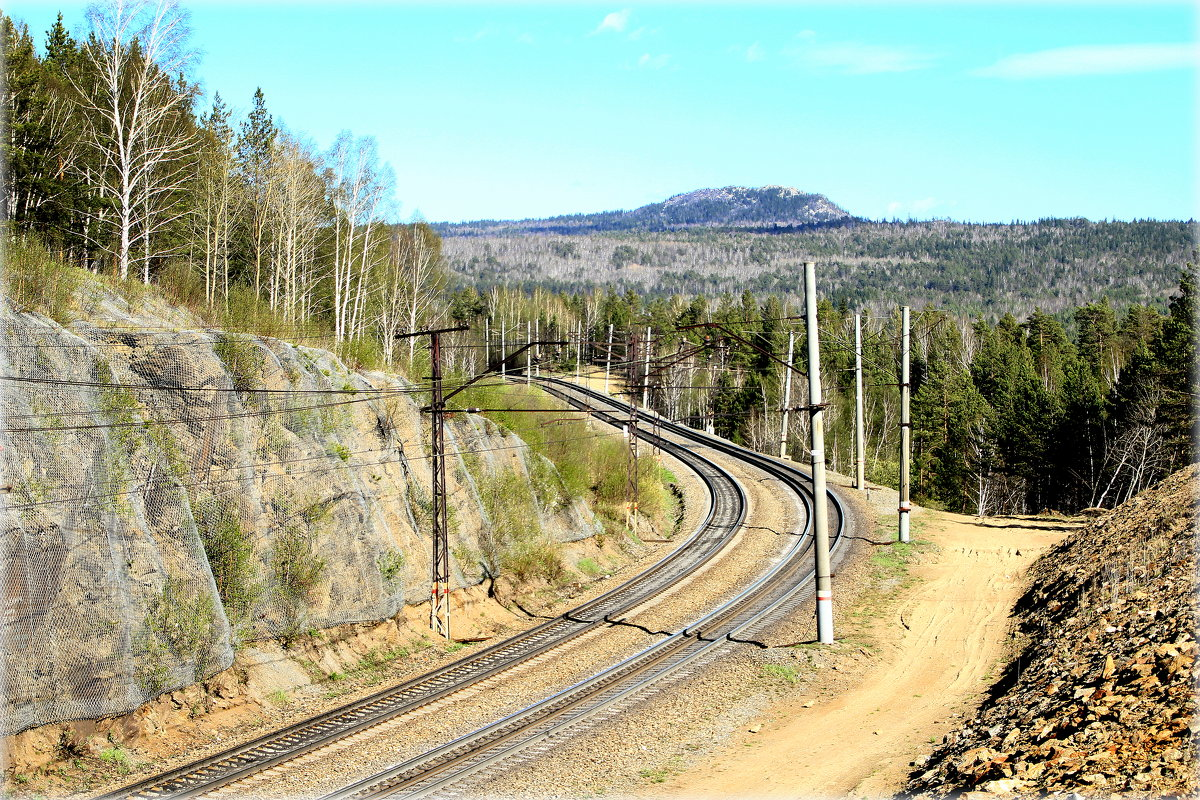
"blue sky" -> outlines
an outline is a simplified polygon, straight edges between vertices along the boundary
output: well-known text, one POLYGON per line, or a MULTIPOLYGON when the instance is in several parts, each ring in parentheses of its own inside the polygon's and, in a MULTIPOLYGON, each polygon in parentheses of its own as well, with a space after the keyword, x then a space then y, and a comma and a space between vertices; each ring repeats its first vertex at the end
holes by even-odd
MULTIPOLYGON (((709 186, 783 184, 823 194, 853 213, 872 218, 942 218, 994 222, 1055 216, 1119 219, 1196 217, 1196 19, 1192 3, 953 3, 589 4, 208 2, 191 2, 192 44, 202 53, 194 77, 244 113, 258 85, 277 120, 326 149, 340 130, 377 138, 381 155, 396 171, 400 219, 419 212, 432 221, 539 216, 635 207, 673 194, 709 186)), ((4 11, 29 23, 39 41, 59 8, 73 31, 83 28, 84 4, 12 0, 4 11)))

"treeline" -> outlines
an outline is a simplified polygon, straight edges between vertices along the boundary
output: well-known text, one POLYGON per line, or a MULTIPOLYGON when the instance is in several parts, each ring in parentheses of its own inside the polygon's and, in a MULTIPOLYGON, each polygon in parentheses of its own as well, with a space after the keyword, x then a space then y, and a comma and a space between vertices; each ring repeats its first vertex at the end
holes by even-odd
POLYGON ((0 15, 7 131, 2 150, 8 178, 2 209, 15 251, 24 255, 45 247, 57 260, 122 281, 163 284, 178 298, 225 314, 234 323, 262 305, 281 331, 290 326, 321 327, 339 344, 355 343, 360 351, 392 362, 394 334, 423 322, 434 310, 443 270, 439 238, 425 224, 394 225, 394 180, 390 167, 379 160, 374 140, 343 132, 327 151, 319 151, 302 135, 287 129, 271 115, 260 89, 241 118, 216 94, 210 107, 198 111, 199 86, 188 78, 192 66, 185 12, 172 0, 103 3, 89 11, 86 37, 73 39, 60 15, 40 49, 25 25, 0 15))
POLYGON ((1023 318, 1038 308, 1067 318, 1071 309, 1104 294, 1118 309, 1137 302, 1164 306, 1178 275, 1194 251, 1194 224, 1181 221, 1052 220, 996 225, 946 222, 850 222, 772 233, 728 229, 581 235, 445 236, 444 250, 455 281, 483 288, 498 282, 584 293, 596 285, 618 292, 631 290, 650 295, 702 294, 711 298, 748 288, 757 295, 775 294, 800 302, 800 264, 810 260, 820 263, 827 296, 851 306, 880 312, 894 304, 897 297, 911 297, 918 308, 927 305, 995 320, 1007 312, 1023 318))
MULTIPOLYGON (((1068 511, 1120 502, 1189 462, 1196 417, 1195 272, 1189 265, 1166 312, 1136 304, 1119 313, 1105 299, 1072 310, 1070 329, 1056 317, 1037 310, 1022 321, 1009 314, 991 323, 926 307, 912 319, 913 492, 920 502, 978 514, 1068 511)), ((792 363, 803 372, 806 343, 798 308, 772 295, 761 301, 748 291, 716 298, 655 297, 600 291, 572 295, 493 288, 484 293, 465 287, 452 294, 449 314, 473 328, 457 340, 458 369, 473 371, 493 366, 531 339, 554 342, 529 353, 545 369, 590 371, 595 381, 608 370, 612 389, 671 418, 708 429, 763 452, 778 454, 781 440, 799 461, 807 448, 808 416, 794 411, 783 430, 784 369, 790 333, 794 335, 792 363)), ((895 486, 898 481, 900 325, 899 312, 864 318, 865 441, 868 479, 895 486)), ((827 406, 827 455, 834 469, 852 474, 854 461, 854 313, 824 298, 819 305, 824 393, 827 406)), ((793 373, 791 407, 807 406, 807 379, 793 373)), ((523 369, 531 363, 521 355, 507 369, 523 369)))

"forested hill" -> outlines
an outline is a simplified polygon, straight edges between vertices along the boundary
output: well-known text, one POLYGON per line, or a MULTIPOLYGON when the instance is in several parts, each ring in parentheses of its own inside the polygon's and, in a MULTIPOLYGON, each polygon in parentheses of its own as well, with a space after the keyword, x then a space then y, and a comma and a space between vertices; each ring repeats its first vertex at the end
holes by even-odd
POLYGON ((511 231, 503 235, 445 235, 443 251, 450 269, 460 283, 481 288, 500 285, 578 292, 597 288, 655 296, 740 294, 744 290, 799 299, 799 266, 806 260, 817 261, 823 295, 853 308, 885 308, 902 301, 918 307, 933 306, 995 319, 1007 312, 1023 318, 1036 308, 1055 313, 1107 297, 1118 308, 1141 302, 1163 307, 1187 261, 1194 261, 1194 224, 1190 221, 1090 221, 1082 219, 1054 219, 1006 224, 978 224, 943 221, 873 222, 849 218, 820 225, 769 232, 731 228, 696 228, 668 231, 614 231, 576 235, 511 231))
POLYGON ((854 220, 851 215, 820 194, 806 193, 791 187, 767 186, 758 188, 740 187, 709 188, 675 195, 664 201, 646 205, 630 211, 612 211, 510 221, 485 220, 460 223, 439 223, 432 227, 443 236, 516 235, 545 233, 554 234, 582 234, 604 232, 676 230, 690 228, 728 227, 770 230, 804 228, 854 220))

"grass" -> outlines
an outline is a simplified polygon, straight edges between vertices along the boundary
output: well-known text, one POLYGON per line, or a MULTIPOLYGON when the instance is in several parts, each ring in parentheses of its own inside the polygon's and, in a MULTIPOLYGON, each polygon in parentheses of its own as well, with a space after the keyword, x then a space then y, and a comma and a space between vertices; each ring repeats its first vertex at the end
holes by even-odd
POLYGON ((101 750, 98 754, 99 760, 115 767, 118 774, 125 775, 129 774, 132 770, 132 760, 127 752, 119 746, 101 750))
POLYGON ((765 664, 762 669, 763 673, 768 677, 778 679, 790 685, 797 683, 799 679, 799 671, 794 667, 785 665, 773 664, 765 664))
POLYGON ((584 575, 590 578, 595 578, 605 572, 595 559, 588 557, 580 558, 576 565, 578 570, 584 575))
POLYGON ((5 272, 7 295, 16 310, 38 312, 64 325, 72 320, 74 308, 74 293, 82 283, 92 277, 87 271, 65 266, 52 256, 32 233, 14 237, 10 234, 5 236, 5 272))

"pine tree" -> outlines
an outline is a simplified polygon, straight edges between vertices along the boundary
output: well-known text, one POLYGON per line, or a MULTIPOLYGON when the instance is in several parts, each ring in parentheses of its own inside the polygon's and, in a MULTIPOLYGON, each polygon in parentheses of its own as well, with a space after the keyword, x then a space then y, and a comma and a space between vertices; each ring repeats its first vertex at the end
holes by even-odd
POLYGON ((244 190, 248 209, 248 222, 249 274, 256 293, 261 296, 264 291, 264 281, 270 244, 268 223, 269 215, 269 184, 274 158, 275 142, 278 132, 272 117, 267 111, 262 88, 257 88, 253 97, 253 106, 242 125, 236 148, 238 173, 244 190))

